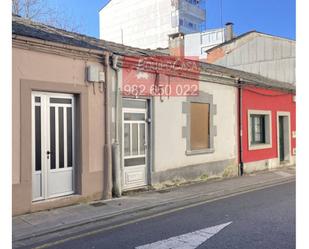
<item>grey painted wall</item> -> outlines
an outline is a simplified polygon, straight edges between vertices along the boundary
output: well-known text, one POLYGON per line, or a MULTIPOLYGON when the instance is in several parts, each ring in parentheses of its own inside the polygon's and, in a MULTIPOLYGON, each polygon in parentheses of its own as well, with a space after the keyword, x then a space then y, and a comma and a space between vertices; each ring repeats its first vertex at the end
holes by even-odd
POLYGON ((215 62, 216 64, 236 69, 258 74, 273 79, 285 82, 294 83, 296 82, 295 73, 295 41, 285 39, 256 33, 253 38, 242 44, 230 49, 228 48, 224 57, 215 62))

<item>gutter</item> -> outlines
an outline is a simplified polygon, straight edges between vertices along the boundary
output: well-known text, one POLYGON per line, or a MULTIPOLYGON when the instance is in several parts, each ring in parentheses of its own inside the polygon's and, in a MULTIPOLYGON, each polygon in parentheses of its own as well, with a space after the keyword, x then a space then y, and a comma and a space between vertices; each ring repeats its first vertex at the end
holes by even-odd
POLYGON ((103 182, 103 199, 111 199, 112 197, 112 167, 111 144, 111 97, 110 74, 110 54, 109 52, 103 52, 104 58, 105 80, 105 88, 104 105, 104 109, 105 137, 104 149, 103 182))
POLYGON ((239 143, 238 141, 239 149, 238 147, 239 161, 238 174, 239 176, 243 176, 244 172, 243 157, 243 150, 242 135, 243 131, 242 118, 243 118, 242 111, 243 110, 242 105, 243 95, 242 82, 240 79, 236 79, 236 81, 238 89, 238 134, 239 138, 238 136, 239 143))
POLYGON ((116 197, 120 197, 122 193, 121 184, 121 165, 120 154, 119 133, 119 100, 119 71, 120 69, 117 64, 118 64, 119 56, 117 55, 113 55, 112 58, 112 69, 114 70, 115 74, 115 128, 114 126, 115 132, 115 140, 112 146, 112 157, 113 161, 112 165, 113 187, 113 193, 116 197))

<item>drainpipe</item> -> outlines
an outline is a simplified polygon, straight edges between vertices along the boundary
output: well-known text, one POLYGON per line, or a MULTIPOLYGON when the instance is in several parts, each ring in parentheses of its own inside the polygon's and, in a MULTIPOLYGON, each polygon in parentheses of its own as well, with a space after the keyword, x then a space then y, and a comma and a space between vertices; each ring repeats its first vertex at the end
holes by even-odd
POLYGON ((120 56, 113 55, 112 60, 112 68, 114 69, 115 73, 115 128, 114 126, 115 132, 115 140, 112 146, 113 170, 113 192, 116 197, 120 197, 122 193, 121 184, 121 174, 120 155, 119 134, 119 68, 117 65, 119 57, 120 56))
POLYGON ((243 95, 242 87, 242 83, 240 79, 237 79, 238 95, 238 126, 239 144, 239 164, 238 175, 241 176, 242 176, 244 172, 243 165, 243 153, 242 136, 243 129, 242 122, 242 116, 243 118, 242 111, 242 93, 243 95))
POLYGON ((111 97, 110 99, 111 94, 110 73, 110 53, 108 52, 104 52, 104 58, 105 80, 105 89, 104 108, 105 130, 104 158, 103 173, 104 173, 103 178, 103 199, 111 199, 112 197, 111 192, 112 194, 112 168, 111 145, 111 97))

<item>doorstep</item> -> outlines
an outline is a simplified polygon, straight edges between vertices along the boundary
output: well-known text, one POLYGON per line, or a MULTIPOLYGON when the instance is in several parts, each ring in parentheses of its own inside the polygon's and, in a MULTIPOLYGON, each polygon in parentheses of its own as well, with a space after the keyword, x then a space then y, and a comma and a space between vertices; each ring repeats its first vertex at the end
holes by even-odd
POLYGON ((73 205, 76 203, 82 202, 82 201, 84 198, 80 195, 76 195, 72 194, 74 195, 69 195, 55 198, 44 200, 43 200, 32 202, 31 209, 31 211, 32 213, 41 211, 45 210, 49 210, 68 206, 73 205))

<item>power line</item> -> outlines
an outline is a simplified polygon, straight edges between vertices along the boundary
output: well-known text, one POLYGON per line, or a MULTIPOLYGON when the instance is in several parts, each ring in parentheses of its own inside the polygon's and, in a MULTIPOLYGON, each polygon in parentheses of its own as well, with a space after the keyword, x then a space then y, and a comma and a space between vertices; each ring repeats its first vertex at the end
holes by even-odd
POLYGON ((223 27, 223 0, 220 0, 220 11, 221 23, 221 27, 223 27))

